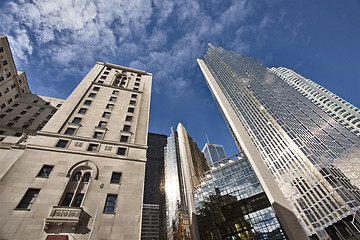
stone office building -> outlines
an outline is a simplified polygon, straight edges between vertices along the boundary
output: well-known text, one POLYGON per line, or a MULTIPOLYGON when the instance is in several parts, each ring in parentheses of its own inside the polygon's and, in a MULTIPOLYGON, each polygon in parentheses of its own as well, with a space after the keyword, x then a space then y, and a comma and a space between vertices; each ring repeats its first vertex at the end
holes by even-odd
MULTIPOLYGON (((10 126, 2 133, 0 145, 0 163, 1 167, 0 184, 0 239, 140 239, 148 125, 152 74, 142 71, 113 64, 98 62, 90 71, 67 99, 40 131, 33 130, 32 134, 26 133, 16 137, 10 126)), ((15 104, 26 105, 26 93, 9 103, 6 99, 5 106, 0 113, 5 115, 1 123, 6 119, 10 122, 7 110, 13 109, 10 114, 19 114, 20 119, 22 114, 17 111, 15 104)), ((51 107, 51 98, 43 104, 54 110, 61 100, 51 107)), ((41 108, 39 101, 28 103, 34 109, 41 108)), ((3 65, 1 74, 7 81, 7 72, 3 65)), ((18 78, 14 78, 17 89, 22 93, 18 78)), ((6 47, 2 38, 1 46, 3 57, 6 47)), ((6 88, 13 83, 8 82, 5 86, 1 85, 1 92, 6 88)), ((14 66, 11 75, 16 73, 14 66)))

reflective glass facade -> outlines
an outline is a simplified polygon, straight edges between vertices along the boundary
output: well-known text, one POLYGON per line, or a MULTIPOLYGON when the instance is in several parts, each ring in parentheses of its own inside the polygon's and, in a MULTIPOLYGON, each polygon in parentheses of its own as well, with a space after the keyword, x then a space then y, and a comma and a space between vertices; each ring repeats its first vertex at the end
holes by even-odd
POLYGON ((204 153, 205 157, 210 164, 211 164, 222 159, 226 158, 226 154, 224 149, 222 145, 221 145, 206 143, 202 151, 204 153))
MULTIPOLYGON (((324 229, 353 214, 359 207, 360 194, 359 189, 359 178, 360 174, 359 157, 360 138, 344 127, 264 66, 254 59, 218 48, 211 46, 204 58, 205 64, 238 119, 241 123, 268 168, 308 234, 324 239, 328 239, 329 233, 324 229)), ((226 119, 231 129, 231 119, 226 119)), ((215 98, 219 105, 220 99, 215 98)), ((235 139, 239 145, 239 139, 235 139)))
POLYGON ((199 230, 201 239, 287 239, 276 217, 253 169, 243 153, 220 161, 213 164, 210 171, 206 172, 206 176, 201 182, 194 193, 195 202, 198 216, 199 230))

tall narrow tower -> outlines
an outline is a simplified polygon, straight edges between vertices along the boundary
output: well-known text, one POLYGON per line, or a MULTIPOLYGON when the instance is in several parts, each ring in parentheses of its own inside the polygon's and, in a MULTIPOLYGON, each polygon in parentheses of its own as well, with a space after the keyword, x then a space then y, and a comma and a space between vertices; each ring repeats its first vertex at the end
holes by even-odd
POLYGON ((358 156, 360 143, 359 138, 341 125, 268 69, 254 59, 210 45, 209 49, 203 60, 198 61, 207 83, 230 129, 237 144, 244 150, 270 201, 285 231, 290 238, 297 239, 302 230, 296 219, 299 219, 308 236, 317 237, 324 240, 333 235, 340 234, 353 236, 357 234, 356 229, 351 222, 355 213, 358 209, 360 197, 359 190, 359 183, 360 169, 358 156))

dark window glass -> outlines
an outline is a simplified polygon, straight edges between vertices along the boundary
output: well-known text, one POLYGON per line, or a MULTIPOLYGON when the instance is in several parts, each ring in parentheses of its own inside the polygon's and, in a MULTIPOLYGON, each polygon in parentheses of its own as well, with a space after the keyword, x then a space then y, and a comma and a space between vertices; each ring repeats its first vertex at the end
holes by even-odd
POLYGON ((8 64, 7 60, 4 60, 2 63, 3 67, 4 66, 8 64))
POLYGON ((26 109, 31 109, 33 107, 31 106, 27 106, 26 109))
POLYGON ((94 152, 98 151, 98 149, 99 145, 97 144, 89 144, 89 146, 87 150, 87 151, 91 151, 94 152))
POLYGON ((136 78, 136 81, 140 81, 141 79, 140 78, 136 78))
POLYGON ((120 142, 128 142, 129 137, 127 136, 121 136, 120 142))
POLYGON ((110 97, 109 101, 116 102, 117 98, 115 97, 110 97))
POLYGON ((139 83, 135 83, 135 86, 139 86, 140 84, 139 83))
POLYGON ((80 193, 78 194, 77 194, 75 199, 72 205, 75 207, 80 207, 82 201, 84 196, 84 194, 80 193))
POLYGON ((74 128, 67 128, 65 132, 65 134, 69 135, 73 135, 74 134, 76 129, 74 128))
POLYGON ((85 114, 87 110, 88 109, 82 108, 80 108, 78 112, 80 114, 85 114))
POLYGON ((73 177, 72 181, 79 181, 81 178, 81 172, 76 172, 73 177))
POLYGON ((37 176, 44 177, 49 177, 50 174, 53 168, 53 166, 48 165, 44 165, 41 169, 37 176))
POLYGON ((102 139, 103 137, 103 132, 95 132, 93 138, 102 139))
POLYGON ((50 112, 53 114, 58 110, 56 109, 54 109, 50 112))
POLYGON ((140 88, 134 87, 133 90, 138 91, 139 89, 140 88))
POLYGON ((39 111, 41 112, 45 110, 45 108, 40 108, 39 111))
POLYGON ((16 100, 19 96, 19 94, 15 94, 14 97, 16 100))
POLYGON ((115 212, 115 208, 117 197, 117 195, 108 194, 107 196, 105 205, 104 210, 105 213, 113 213, 115 212))
POLYGON ((90 100, 85 100, 84 105, 88 105, 87 106, 91 105, 92 101, 90 100))
POLYGON ((120 181, 122 173, 117 172, 113 172, 112 175, 111 179, 111 183, 120 183, 120 181))
POLYGON ((56 146, 57 147, 61 148, 65 148, 68 142, 67 140, 59 140, 59 141, 56 146))
POLYGON ((40 114, 41 113, 36 113, 32 116, 34 117, 38 117, 40 114))
POLYGON ((13 121, 17 121, 21 118, 18 116, 14 118, 13 121))
POLYGON ((96 94, 94 93, 90 93, 88 97, 93 98, 95 98, 96 94))
POLYGON ((30 126, 26 124, 21 127, 25 129, 26 129, 30 126))
POLYGON ((2 109, 6 107, 6 104, 4 102, 1 106, 1 110, 2 109))
POLYGON ((76 117, 75 117, 72 122, 72 123, 77 124, 79 124, 81 122, 82 118, 76 117))
POLYGON ((10 127, 14 125, 14 123, 8 123, 8 124, 6 125, 10 127))
POLYGON ((102 116, 103 117, 109 119, 110 117, 110 112, 104 112, 102 116))
POLYGON ((18 205, 17 208, 24 209, 30 209, 35 200, 39 193, 40 189, 33 189, 29 188, 18 205))
POLYGON ((32 123, 36 120, 32 118, 27 121, 30 123, 32 123))
POLYGON ((62 104, 57 104, 56 108, 57 107, 58 108, 62 106, 62 104))
POLYGON ((44 125, 49 121, 44 121, 40 124, 44 125))
POLYGON ((94 86, 93 91, 99 91, 100 88, 99 87, 95 87, 94 86))
POLYGON ((47 102, 43 105, 50 105, 50 102, 47 102))
POLYGON ((26 114, 27 112, 28 111, 23 111, 19 113, 23 115, 26 114))
MULTIPOLYGON (((12 112, 14 110, 10 108, 5 111, 7 112, 12 112)), ((21 112, 20 114, 22 114, 21 112)), ((24 112, 24 111, 23 110, 23 112, 24 112)), ((26 114, 26 111, 25 112, 26 114)))
POLYGON ((128 108, 128 112, 133 113, 134 112, 134 108, 130 107, 128 108))
POLYGON ((107 124, 108 123, 104 121, 100 121, 98 125, 98 127, 105 128, 106 128, 107 124))
POLYGON ((135 105, 136 103, 136 101, 132 100, 130 100, 129 104, 131 105, 135 105))
POLYGON ((49 115, 45 118, 50 119, 51 119, 53 115, 49 115))
POLYGON ((125 122, 126 121, 127 121, 131 122, 133 117, 131 116, 126 116, 125 122))
POLYGON ((123 131, 130 131, 131 126, 129 125, 125 125, 124 124, 123 131))
POLYGON ((34 100, 33 103, 38 103, 38 100, 34 100))
POLYGON ((105 82, 100 80, 99 79, 98 83, 103 84, 105 82))
POLYGON ((1 118, 3 118, 7 116, 5 114, 1 114, 0 117, 1 118))
POLYGON ((106 76, 101 76, 100 79, 106 79, 106 76))
MULTIPOLYGON (((18 137, 22 136, 22 133, 15 133, 14 136, 18 137)), ((1 134, 0 133, 0 135, 1 135, 1 134)))
POLYGON ((115 90, 112 92, 112 94, 117 95, 119 94, 119 91, 115 90))
POLYGON ((15 104, 11 107, 15 107, 19 106, 19 104, 15 104))
POLYGON ((107 104, 106 108, 108 109, 112 109, 111 110, 114 108, 114 104, 107 104))
POLYGON ((102 74, 108 75, 110 73, 106 71, 102 74))
POLYGON ((82 180, 82 182, 89 182, 91 175, 90 173, 86 173, 85 175, 84 173, 84 176, 82 180))
POLYGON ((63 201, 62 206, 69 206, 71 202, 73 195, 73 193, 66 193, 66 194, 63 201))
POLYGON ((126 148, 119 147, 117 151, 117 155, 125 155, 126 151, 126 148))
POLYGON ((40 126, 35 130, 39 131, 43 129, 42 128, 44 127, 40 126))

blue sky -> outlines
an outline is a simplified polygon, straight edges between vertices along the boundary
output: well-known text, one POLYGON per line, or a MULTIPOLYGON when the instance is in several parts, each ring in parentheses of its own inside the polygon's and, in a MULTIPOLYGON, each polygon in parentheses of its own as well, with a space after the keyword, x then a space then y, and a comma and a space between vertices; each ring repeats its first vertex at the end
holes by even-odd
POLYGON ((172 126, 176 127, 178 122, 182 122, 201 149, 206 141, 206 133, 211 142, 224 145, 228 155, 235 153, 236 149, 233 140, 211 95, 196 61, 204 56, 209 42, 217 46, 253 57, 268 67, 285 66, 313 80, 356 106, 360 107, 360 2, 356 0, 336 1, 326 0, 240 0, 236 1, 202 0, 163 1, 159 0, 66 0, 58 1, 50 0, 14 1, 0 0, 0 34, 8 36, 17 68, 26 72, 33 93, 62 98, 66 98, 97 61, 107 62, 141 69, 153 73, 153 87, 149 131, 168 135, 172 126))

